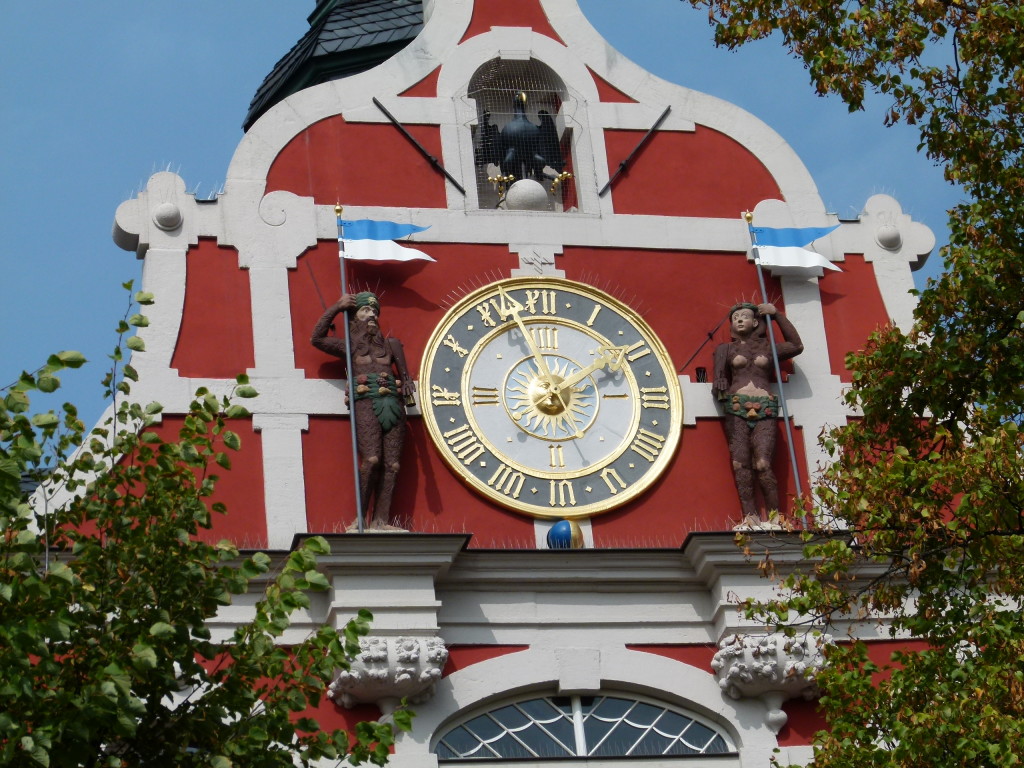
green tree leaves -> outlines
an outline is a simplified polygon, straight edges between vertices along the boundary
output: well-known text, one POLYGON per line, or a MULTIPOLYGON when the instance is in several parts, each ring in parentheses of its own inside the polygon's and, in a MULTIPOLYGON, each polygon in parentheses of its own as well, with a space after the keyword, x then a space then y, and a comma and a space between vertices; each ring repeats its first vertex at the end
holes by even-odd
MULTIPOLYGON (((62 352, 3 391, 0 401, 0 765, 69 767, 90 766, 244 766, 248 768, 307 765, 321 759, 385 760, 393 740, 392 725, 362 723, 355 734, 324 727, 311 715, 337 670, 346 667, 368 627, 369 614, 363 612, 339 633, 325 626, 297 645, 277 645, 296 611, 310 607, 308 591, 328 589, 328 581, 317 569, 317 555, 331 551, 325 539, 312 537, 281 562, 261 552, 243 558, 231 543, 207 544, 198 537, 225 508, 209 501, 216 479, 210 468, 230 465, 229 455, 242 446, 229 420, 248 416, 247 409, 202 390, 196 394, 175 440, 166 440, 153 427, 162 409, 159 404, 139 405, 124 398, 134 377, 126 365, 121 382, 112 371, 106 385, 119 394, 114 418, 89 434, 71 405, 58 412, 30 415, 30 391, 57 389, 60 371, 85 363, 78 353, 62 352), (262 593, 249 622, 238 625, 231 637, 214 637, 206 623, 236 597, 253 591, 255 581, 262 593), (56 508, 44 502, 56 487, 67 491, 72 500, 56 508), (34 507, 29 504, 29 492, 36 482, 46 483, 34 507)), ((240 377, 237 389, 256 396, 247 379, 240 377)), ((152 303, 152 296, 136 294, 139 304, 152 303)))
MULTIPOLYGON (((888 99, 884 120, 918 125, 922 148, 964 192, 964 201, 949 212, 951 234, 944 275, 921 292, 913 329, 884 328, 874 335, 863 352, 848 359, 854 378, 846 401, 864 416, 826 435, 823 442, 835 459, 816 492, 824 519, 835 518, 846 532, 830 535, 807 533, 805 553, 814 569, 784 578, 785 605, 820 626, 838 620, 880 621, 896 637, 916 637, 919 643, 891 659, 872 660, 862 642, 839 645, 829 651, 830 666, 820 677, 830 732, 818 734, 815 766, 1019 765, 1024 725, 1024 617, 1024 444, 1019 426, 1024 418, 1024 334, 1021 319, 1024 264, 1024 5, 1000 0, 861 0, 853 4, 814 0, 688 0, 708 9, 717 42, 732 47, 774 34, 806 65, 816 91, 840 96, 852 109, 863 109, 869 92, 888 99), (888 668, 876 678, 876 662, 888 668)), ((774 625, 782 621, 775 602, 749 607, 774 625)))

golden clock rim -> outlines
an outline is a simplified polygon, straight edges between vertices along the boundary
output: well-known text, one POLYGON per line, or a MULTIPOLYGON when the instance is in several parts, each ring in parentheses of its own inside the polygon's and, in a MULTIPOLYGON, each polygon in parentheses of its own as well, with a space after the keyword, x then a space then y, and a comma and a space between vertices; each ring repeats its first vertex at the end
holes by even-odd
MULTIPOLYGON (((584 519, 618 509, 643 495, 662 479, 678 451, 681 441, 684 403, 677 373, 664 344, 648 323, 637 312, 617 298, 589 284, 561 277, 522 276, 496 280, 470 291, 449 307, 432 332, 425 346, 420 368, 422 416, 431 439, 446 466, 477 494, 501 507, 522 515, 545 520, 584 519), (631 486, 604 500, 576 508, 557 508, 549 511, 541 507, 514 500, 494 490, 463 466, 448 449, 440 425, 435 418, 434 407, 426 401, 431 395, 421 384, 429 384, 429 370, 446 334, 451 332, 454 321, 500 287, 506 290, 530 288, 557 289, 561 286, 568 291, 588 294, 597 302, 608 306, 639 329, 664 370, 671 404, 669 429, 663 449, 646 473, 631 486)), ((565 479, 578 479, 579 475, 566 473, 565 479)))

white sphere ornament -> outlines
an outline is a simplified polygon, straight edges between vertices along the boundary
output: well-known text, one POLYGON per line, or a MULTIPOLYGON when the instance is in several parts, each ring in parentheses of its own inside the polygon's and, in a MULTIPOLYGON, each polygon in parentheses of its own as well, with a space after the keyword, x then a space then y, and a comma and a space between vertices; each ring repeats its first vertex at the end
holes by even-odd
POLYGON ((530 179, 521 179, 510 186, 505 196, 505 205, 508 210, 531 210, 538 211, 551 209, 550 200, 546 188, 537 181, 530 179))
POLYGON ((166 231, 173 231, 182 225, 183 217, 180 208, 174 203, 166 202, 158 205, 153 209, 153 220, 155 225, 160 229, 166 231))
POLYGON ((894 251, 898 250, 902 244, 902 236, 899 229, 894 224, 882 224, 876 231, 875 236, 876 242, 883 248, 887 250, 894 251))

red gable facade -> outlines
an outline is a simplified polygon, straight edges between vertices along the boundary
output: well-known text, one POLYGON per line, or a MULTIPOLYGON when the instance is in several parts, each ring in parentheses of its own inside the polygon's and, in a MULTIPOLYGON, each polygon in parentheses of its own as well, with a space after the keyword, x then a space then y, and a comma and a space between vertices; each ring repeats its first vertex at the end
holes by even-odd
POLYGON ((654 77, 614 51, 598 36, 572 0, 426 0, 421 31, 405 48, 365 71, 297 90, 263 109, 234 152, 223 195, 198 202, 175 174, 159 173, 116 213, 115 241, 144 260, 144 289, 156 295, 144 352, 134 355, 139 398, 163 402, 168 434, 197 386, 227 392, 242 371, 260 393, 239 432, 244 446, 217 490, 229 511, 208 534, 247 547, 287 551, 302 534, 329 534, 336 552, 323 564, 336 589, 309 623, 343 622, 354 608, 369 607, 377 617, 364 664, 338 683, 328 717, 387 711, 404 695, 418 701, 414 731, 400 738, 392 764, 424 766, 470 758, 624 757, 661 766, 659 755, 706 754, 717 765, 765 765, 775 747, 800 761, 815 727, 812 675, 785 675, 786 664, 817 649, 771 649, 778 678, 759 686, 742 680, 764 636, 737 612, 734 599, 767 589, 732 540, 741 517, 721 405, 712 392, 713 349, 729 339, 728 308, 762 296, 744 212, 760 227, 839 227, 812 248, 842 270, 766 268, 765 294, 799 331, 805 351, 783 369, 795 464, 780 420, 774 463, 784 513, 826 458, 815 443, 820 430, 851 418, 840 398, 849 377, 842 358, 881 323, 910 324, 912 268, 929 254, 935 238, 888 196, 874 195, 855 221, 828 213, 802 161, 769 126, 731 104, 654 77), (399 240, 435 261, 347 262, 346 286, 379 295, 381 329, 401 340, 409 373, 416 382, 390 515, 393 532, 358 531, 345 363, 309 343, 315 323, 342 293, 336 205, 345 220, 371 219, 425 228, 399 240), (516 388, 528 388, 532 367, 545 366, 575 394, 546 410, 516 388), (550 550, 547 534, 563 518, 577 525, 578 549, 550 550), (514 144, 521 127, 534 143, 514 144))

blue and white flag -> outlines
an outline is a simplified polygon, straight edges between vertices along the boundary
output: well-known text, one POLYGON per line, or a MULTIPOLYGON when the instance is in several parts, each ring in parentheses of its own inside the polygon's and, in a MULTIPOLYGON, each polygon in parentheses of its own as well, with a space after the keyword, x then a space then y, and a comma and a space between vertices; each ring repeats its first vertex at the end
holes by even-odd
POLYGON ((400 245, 394 241, 399 238, 423 231, 430 227, 379 220, 346 220, 338 219, 342 257, 353 260, 392 261, 435 260, 422 251, 400 245))
POLYGON ((786 228, 750 227, 758 263, 767 266, 808 268, 821 267, 837 271, 842 271, 839 267, 820 254, 803 247, 839 228, 840 224, 829 227, 786 228))

